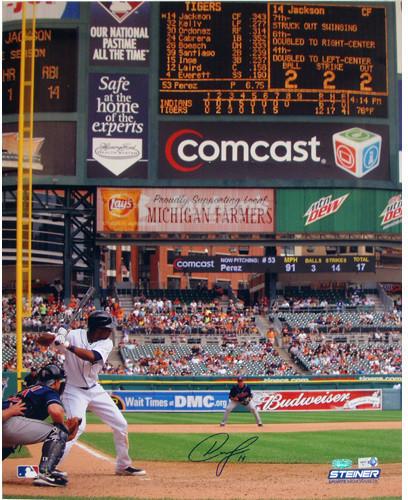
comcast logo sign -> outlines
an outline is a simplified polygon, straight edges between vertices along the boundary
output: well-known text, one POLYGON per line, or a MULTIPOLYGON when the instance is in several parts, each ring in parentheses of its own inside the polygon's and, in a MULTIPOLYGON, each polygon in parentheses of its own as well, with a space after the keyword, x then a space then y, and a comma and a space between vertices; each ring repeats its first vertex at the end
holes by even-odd
POLYGON ((379 166, 380 162, 382 137, 372 132, 356 127, 337 133, 333 135, 333 146, 336 165, 347 172, 356 177, 361 178, 379 166))

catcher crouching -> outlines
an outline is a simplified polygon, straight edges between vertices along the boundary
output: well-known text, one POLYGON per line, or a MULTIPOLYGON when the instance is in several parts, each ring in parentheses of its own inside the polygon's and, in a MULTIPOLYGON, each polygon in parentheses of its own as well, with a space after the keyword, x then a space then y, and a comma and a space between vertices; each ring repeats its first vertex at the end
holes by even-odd
POLYGON ((63 392, 65 384, 65 371, 53 364, 48 364, 41 369, 36 383, 28 387, 14 396, 3 402, 2 407, 2 450, 3 460, 13 453, 18 446, 43 442, 42 454, 39 466, 39 476, 34 481, 34 485, 41 486, 61 487, 66 485, 68 481, 66 473, 60 471, 56 468, 63 454, 67 442, 75 438, 82 419, 75 417, 65 420, 65 414, 60 397, 63 392), (51 418, 52 423, 43 422, 47 417, 51 418))
POLYGON ((225 426, 230 413, 239 405, 242 405, 248 408, 255 417, 258 427, 263 425, 258 411, 255 405, 252 401, 253 396, 250 388, 244 381, 243 377, 239 376, 237 380, 237 384, 232 387, 229 394, 229 402, 227 406, 220 426, 225 426))

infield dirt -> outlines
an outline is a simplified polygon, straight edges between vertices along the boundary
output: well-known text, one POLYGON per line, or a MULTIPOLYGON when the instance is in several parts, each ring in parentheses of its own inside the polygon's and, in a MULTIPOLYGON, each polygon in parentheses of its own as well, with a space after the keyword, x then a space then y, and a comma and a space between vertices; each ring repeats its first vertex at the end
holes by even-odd
MULTIPOLYGON (((216 463, 164 462, 139 462, 135 465, 145 468, 147 475, 143 477, 114 476, 114 460, 101 454, 94 456, 81 447, 75 445, 66 461, 60 467, 69 473, 69 485, 64 488, 40 488, 32 486, 30 479, 21 480, 16 478, 16 466, 24 463, 37 464, 40 456, 41 445, 30 446, 32 459, 9 459, 3 462, 3 495, 40 497, 44 498, 61 496, 82 498, 115 497, 126 497, 148 499, 200 500, 209 499, 219 500, 316 499, 365 498, 387 496, 402 496, 402 464, 381 464, 381 478, 378 482, 368 483, 329 484, 327 480, 330 464, 264 464, 228 463, 221 475, 216 477, 216 463)), ((266 425, 261 429, 249 424, 227 425, 228 432, 251 432, 254 428, 262 432, 284 432, 353 429, 390 429, 401 428, 401 422, 351 422, 347 423, 295 424, 266 425)), ((196 432, 206 433, 219 432, 220 427, 212 425, 129 425, 129 432, 183 432, 187 433, 196 432)), ((110 430, 106 426, 95 424, 87 426, 87 432, 110 430)))

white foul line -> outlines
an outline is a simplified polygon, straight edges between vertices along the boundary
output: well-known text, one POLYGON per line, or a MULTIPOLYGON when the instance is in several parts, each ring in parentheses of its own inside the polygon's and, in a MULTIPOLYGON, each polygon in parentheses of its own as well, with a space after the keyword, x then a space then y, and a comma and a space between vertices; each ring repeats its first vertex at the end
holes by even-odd
MULTIPOLYGON (((75 444, 77 446, 81 449, 87 452, 93 456, 100 459, 107 461, 111 463, 115 463, 115 460, 112 458, 104 455, 96 451, 89 447, 84 444, 77 441, 75 444)), ((143 480, 150 481, 151 479, 147 477, 141 476, 143 477, 138 477, 138 479, 143 480)))
POLYGON ((115 463, 115 460, 100 453, 77 441, 75 444, 77 446, 88 453, 97 458, 107 461, 111 463, 115 463))

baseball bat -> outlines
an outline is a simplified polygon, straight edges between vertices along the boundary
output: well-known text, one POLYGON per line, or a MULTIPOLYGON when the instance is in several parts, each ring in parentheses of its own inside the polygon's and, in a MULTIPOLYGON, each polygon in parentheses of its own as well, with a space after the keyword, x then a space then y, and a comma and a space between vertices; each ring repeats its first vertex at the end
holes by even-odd
POLYGON ((88 301, 92 299, 96 291, 95 287, 90 287, 86 292, 78 304, 73 311, 73 312, 68 324, 63 326, 67 329, 68 329, 70 328, 72 324, 80 318, 83 308, 87 305, 88 301))
MULTIPOLYGON (((90 287, 86 292, 78 304, 75 308, 68 323, 66 323, 63 325, 66 330, 70 329, 74 322, 80 318, 83 309, 88 302, 94 295, 96 291, 95 287, 90 287)), ((55 333, 49 332, 45 332, 38 335, 40 339, 38 342, 42 345, 50 346, 52 342, 56 335, 55 333)))

